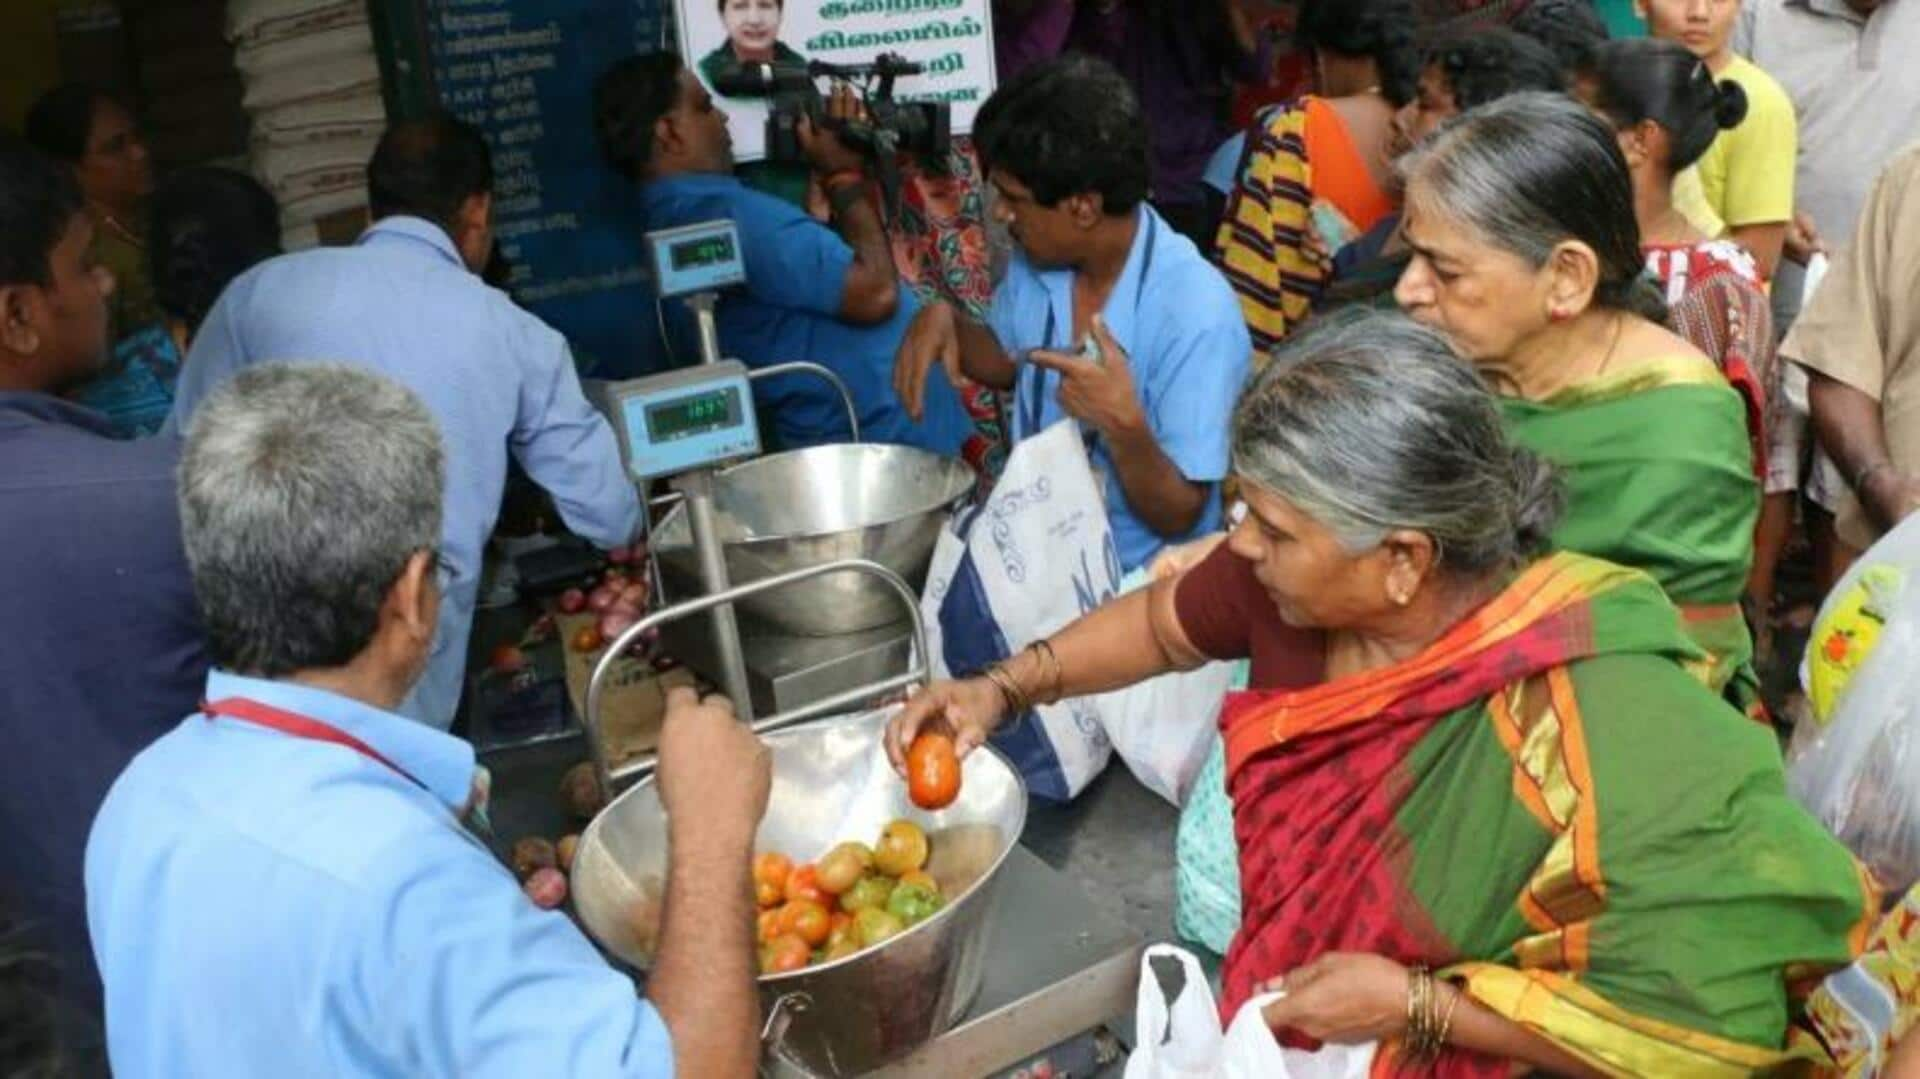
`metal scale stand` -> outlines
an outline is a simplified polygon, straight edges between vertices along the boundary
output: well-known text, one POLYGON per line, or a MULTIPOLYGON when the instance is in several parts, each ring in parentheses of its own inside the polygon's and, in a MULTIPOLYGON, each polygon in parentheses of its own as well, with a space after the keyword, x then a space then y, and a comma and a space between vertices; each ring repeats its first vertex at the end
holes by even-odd
MULTIPOLYGON (((765 733, 871 702, 882 695, 927 681, 929 655, 915 593, 897 574, 875 562, 855 558, 825 563, 735 586, 728 579, 715 517, 713 477, 718 468, 761 452, 750 386, 753 377, 804 370, 822 374, 840 390, 854 423, 852 400, 836 375, 815 364, 785 364, 750 373, 739 361, 721 360, 713 313, 716 290, 745 282, 735 225, 723 219, 647 235, 661 296, 686 296, 698 322, 702 363, 692 368, 606 386, 596 394, 615 429, 631 474, 643 482, 671 476, 684 503, 706 595, 673 604, 640 620, 607 646, 589 681, 582 724, 601 782, 609 793, 654 771, 655 754, 613 763, 599 720, 604 688, 617 657, 649 631, 705 612, 720 685, 755 732, 765 733), (906 614, 906 670, 755 718, 748 662, 733 604, 743 598, 832 573, 862 573, 878 577, 898 596, 906 614)), ((983 984, 972 1010, 956 1027, 875 1074, 889 1076, 980 1076, 998 1074, 1064 1043, 1083 1056, 1103 1021, 1130 1011, 1143 941, 1128 927, 1090 911, 1078 886, 1017 845, 1005 864, 983 984)), ((775 1055, 761 1066, 765 1075, 802 1079, 810 1074, 775 1055)))
POLYGON ((594 669, 586 694, 584 726, 602 782, 609 791, 653 770, 651 755, 613 766, 598 723, 602 695, 616 658, 650 630, 705 612, 709 617, 703 652, 713 661, 695 666, 712 674, 744 720, 759 734, 860 704, 927 679, 926 648, 915 591, 889 569, 871 561, 852 559, 821 564, 735 586, 729 581, 714 506, 714 474, 723 466, 756 456, 762 451, 750 382, 795 371, 822 376, 839 391, 858 439, 857 415, 845 384, 828 368, 812 363, 785 363, 750 372, 740 361, 721 358, 714 312, 718 290, 745 283, 745 269, 733 221, 716 220, 648 234, 647 241, 661 298, 683 297, 696 316, 701 362, 693 367, 596 387, 592 395, 613 426, 628 472, 640 483, 670 477, 677 493, 653 505, 684 501, 703 594, 649 614, 608 645, 594 669), (913 634, 906 670, 756 719, 747 658, 734 601, 817 577, 846 571, 879 577, 899 598, 913 634))

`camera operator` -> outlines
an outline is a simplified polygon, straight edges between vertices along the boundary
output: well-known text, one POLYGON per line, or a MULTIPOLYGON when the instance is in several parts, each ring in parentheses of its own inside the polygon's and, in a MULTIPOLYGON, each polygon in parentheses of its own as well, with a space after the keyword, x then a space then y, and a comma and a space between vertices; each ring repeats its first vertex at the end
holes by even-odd
MULTIPOLYGON (((824 364, 843 379, 854 399, 864 440, 909 445, 954 456, 974 428, 951 385, 930 396, 918 419, 910 417, 891 386, 894 355, 920 306, 897 276, 888 239, 871 198, 864 159, 830 131, 802 120, 798 133, 802 149, 831 203, 833 228, 827 228, 784 200, 751 190, 735 177, 726 115, 678 56, 663 52, 628 58, 609 70, 595 86, 596 125, 603 152, 613 167, 640 184, 647 228, 656 230, 721 218, 735 221, 746 267, 746 284, 722 295, 715 315, 724 352, 754 367, 801 360, 824 364)), ((757 383, 756 398, 785 449, 850 440, 841 398, 823 380, 800 374, 757 383)), ((831 122, 858 119, 861 105, 850 91, 840 86, 826 106, 831 122)))

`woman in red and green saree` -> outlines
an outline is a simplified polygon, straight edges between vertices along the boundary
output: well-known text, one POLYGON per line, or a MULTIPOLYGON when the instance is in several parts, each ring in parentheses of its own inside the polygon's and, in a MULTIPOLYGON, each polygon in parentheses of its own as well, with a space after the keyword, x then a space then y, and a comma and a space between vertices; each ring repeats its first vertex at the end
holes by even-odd
POLYGON ((1417 320, 1443 331, 1496 389, 1511 438, 1555 464, 1567 489, 1568 510, 1552 537, 1553 547, 1605 559, 1649 573, 1683 611, 1689 635, 1709 656, 1699 668, 1709 684, 1751 715, 1761 715, 1750 633, 1740 606, 1750 566, 1760 495, 1752 460, 1745 405, 1714 361, 1663 325, 1666 313, 1659 284, 1645 270, 1627 165, 1610 127, 1566 96, 1518 94, 1468 112, 1437 131, 1403 159, 1407 209, 1403 234, 1414 254, 1396 289, 1396 300, 1417 320))
POLYGON ((1562 498, 1549 466, 1508 441, 1496 400, 1441 336, 1397 314, 1367 313, 1306 329, 1246 389, 1232 420, 1234 467, 1250 512, 1202 563, 1112 603, 974 679, 935 684, 909 702, 886 734, 895 765, 920 727, 944 724, 967 751, 1032 702, 1096 693, 1216 659, 1251 658, 1251 691, 1230 697, 1221 719, 1242 875, 1243 922, 1225 959, 1223 1003, 1229 1014, 1262 989, 1286 990, 1266 1016, 1288 1041, 1382 1041, 1376 1075, 1419 1062, 1444 1076, 1508 1075, 1516 1068, 1568 1075, 1740 1075, 1785 1061, 1794 984, 1850 962, 1865 934, 1874 898, 1852 858, 1789 798, 1776 744, 1685 669, 1702 658, 1671 603, 1648 575, 1578 554, 1543 555, 1562 498))

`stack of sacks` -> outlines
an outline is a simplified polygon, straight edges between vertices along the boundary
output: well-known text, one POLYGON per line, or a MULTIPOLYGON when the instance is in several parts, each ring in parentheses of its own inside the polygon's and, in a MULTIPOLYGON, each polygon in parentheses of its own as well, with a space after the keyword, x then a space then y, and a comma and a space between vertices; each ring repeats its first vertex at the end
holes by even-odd
POLYGON ((235 45, 235 60, 244 84, 243 104, 252 120, 251 163, 256 176, 273 191, 281 207, 287 247, 310 246, 316 238, 315 222, 331 214, 366 207, 365 166, 386 123, 378 65, 364 0, 231 0, 228 10, 228 35, 235 45))

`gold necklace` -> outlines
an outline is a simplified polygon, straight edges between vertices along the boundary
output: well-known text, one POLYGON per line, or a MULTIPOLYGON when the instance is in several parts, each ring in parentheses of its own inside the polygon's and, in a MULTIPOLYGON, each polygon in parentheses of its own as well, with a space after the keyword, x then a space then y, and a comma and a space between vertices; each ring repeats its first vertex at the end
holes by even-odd
POLYGON ((136 235, 119 221, 112 213, 102 210, 99 215, 103 224, 127 242, 140 249, 144 250, 146 246, 145 241, 136 235))

